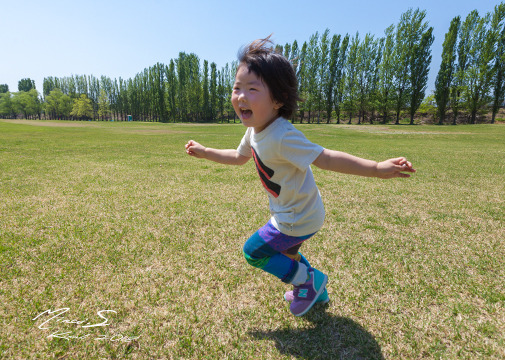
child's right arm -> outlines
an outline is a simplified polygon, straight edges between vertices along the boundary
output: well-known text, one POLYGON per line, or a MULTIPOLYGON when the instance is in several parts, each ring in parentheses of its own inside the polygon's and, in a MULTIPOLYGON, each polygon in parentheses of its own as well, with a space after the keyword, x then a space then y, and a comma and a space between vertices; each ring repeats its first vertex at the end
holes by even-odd
POLYGON ((376 177, 384 179, 389 179, 399 177, 406 178, 411 176, 405 172, 413 173, 417 171, 412 166, 412 164, 403 157, 386 160, 378 163, 374 161, 357 157, 343 152, 326 149, 316 159, 313 164, 321 169, 334 171, 348 174, 371 177, 376 177))
POLYGON ((242 165, 246 163, 250 158, 242 155, 235 149, 219 149, 207 148, 193 140, 190 140, 185 146, 186 152, 188 155, 193 156, 197 158, 201 158, 224 164, 231 165, 242 165))

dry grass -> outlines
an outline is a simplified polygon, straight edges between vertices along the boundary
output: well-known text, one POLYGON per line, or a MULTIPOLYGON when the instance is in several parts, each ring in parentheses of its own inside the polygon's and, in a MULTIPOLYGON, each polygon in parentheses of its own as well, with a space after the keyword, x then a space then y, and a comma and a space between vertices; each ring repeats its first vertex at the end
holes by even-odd
POLYGON ((369 126, 303 125, 298 127, 312 140, 327 147, 378 160, 403 154, 411 159, 419 171, 412 179, 387 181, 360 178, 314 170, 328 214, 325 226, 302 250, 312 263, 329 275, 330 305, 314 309, 304 318, 294 318, 281 297, 287 286, 246 264, 241 255, 242 243, 268 219, 267 201, 251 163, 237 169, 186 157, 182 147, 190 137, 212 147, 236 147, 245 129, 239 125, 210 125, 206 126, 136 123, 22 122, 0 121, 0 358, 13 359, 115 359, 259 359, 468 358, 505 358, 505 273, 504 224, 505 126, 369 126), (69 308, 68 312, 42 325, 55 314, 35 317, 46 310, 69 308), (99 310, 115 310, 103 314, 108 326, 82 328, 86 324, 103 323, 99 310), (81 338, 50 338, 56 331, 81 338))

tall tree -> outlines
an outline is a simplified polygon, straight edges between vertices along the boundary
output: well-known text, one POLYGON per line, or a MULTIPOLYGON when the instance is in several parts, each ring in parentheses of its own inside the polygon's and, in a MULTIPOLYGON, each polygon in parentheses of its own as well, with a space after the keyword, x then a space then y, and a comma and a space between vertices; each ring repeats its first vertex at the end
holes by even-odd
POLYGON ((217 67, 216 65, 213 61, 210 66, 211 66, 210 81, 210 117, 212 121, 216 121, 217 104, 217 100, 218 96, 217 91, 217 67))
POLYGON ((504 25, 498 39, 496 48, 494 68, 493 89, 492 119, 491 122, 494 123, 496 115, 497 114, 505 99, 505 25, 504 25))
POLYGON ((345 67, 347 60, 348 53, 347 53, 350 37, 347 33, 342 41, 339 50, 339 54, 337 63, 336 76, 335 83, 336 85, 334 93, 334 106, 337 118, 337 124, 339 124, 344 94, 345 84, 345 67))
POLYGON ((357 50, 356 63, 356 108, 358 111, 358 123, 360 124, 371 104, 372 98, 372 92, 374 77, 374 68, 378 50, 378 43, 371 34, 366 34, 364 39, 360 43, 357 50))
POLYGON ((7 84, 0 84, 0 94, 9 92, 9 88, 7 84))
POLYGON ((468 59, 468 66, 465 75, 466 84, 465 93, 466 104, 471 116, 470 121, 473 125, 476 121, 476 115, 479 110, 490 102, 489 93, 494 73, 493 61, 495 57, 495 47, 501 26, 505 13, 505 8, 503 5, 497 7, 494 14, 487 13, 485 17, 480 17, 476 11, 471 13, 468 24, 470 35, 468 59))
POLYGON ((358 51, 360 44, 359 33, 355 33, 357 34, 352 38, 346 63, 345 70, 345 86, 344 101, 343 105, 344 109, 349 115, 349 124, 351 123, 352 119, 357 107, 356 101, 357 95, 357 67, 358 51))
POLYGON ((234 61, 229 64, 227 62, 222 70, 222 92, 220 92, 220 96, 223 102, 223 108, 222 115, 226 111, 226 116, 228 123, 231 117, 233 117, 235 123, 236 115, 231 102, 231 97, 230 95, 232 91, 237 67, 238 67, 238 61, 234 61))
POLYGON ((87 94, 89 98, 92 102, 93 112, 93 119, 96 119, 98 116, 98 110, 99 106, 98 105, 100 93, 100 86, 99 79, 92 75, 88 76, 89 77, 83 76, 83 81, 87 86, 88 92, 87 94))
POLYGON ((110 112, 110 105, 108 96, 104 89, 100 89, 100 94, 98 100, 98 116, 102 118, 102 120, 108 120, 108 119, 110 112))
POLYGON ((423 33, 425 33, 428 27, 427 23, 424 20, 426 16, 426 11, 410 9, 401 15, 400 21, 397 27, 395 47, 394 54, 395 52, 395 92, 394 103, 396 115, 396 124, 399 124, 400 115, 402 111, 406 109, 411 96, 411 73, 410 71, 414 47, 420 42, 423 33))
POLYGON ((291 44, 288 44, 288 43, 284 45, 284 57, 287 59, 291 59, 291 44))
POLYGON ((384 47, 384 38, 380 38, 375 40, 376 44, 375 58, 373 60, 371 74, 370 78, 371 84, 369 91, 369 98, 370 124, 373 124, 375 117, 375 113, 379 105, 378 102, 379 80, 380 78, 379 74, 380 68, 380 64, 382 59, 382 55, 384 47))
POLYGON ((221 121, 224 122, 224 113, 226 94, 225 90, 224 69, 221 69, 223 70, 217 72, 217 105, 218 119, 221 118, 221 121))
POLYGON ((326 117, 327 123, 330 123, 331 118, 334 105, 334 91, 336 84, 337 73, 338 67, 339 53, 339 49, 341 37, 340 35, 333 35, 330 47, 329 66, 328 70, 326 74, 326 81, 324 85, 324 91, 326 110, 326 117))
POLYGON ((127 82, 123 79, 120 76, 119 78, 115 84, 115 87, 118 94, 118 101, 117 110, 123 120, 127 119, 127 115, 132 115, 129 111, 128 97, 127 86, 127 82))
POLYGON ((164 122, 167 121, 167 117, 165 100, 166 86, 165 75, 166 77, 165 70, 166 66, 162 63, 158 63, 152 67, 150 73, 151 90, 152 98, 151 100, 153 109, 152 109, 155 120, 164 122))
POLYGON ((200 120, 201 116, 202 93, 203 93, 202 89, 200 67, 200 61, 197 55, 191 53, 188 57, 189 83, 188 81, 189 91, 189 95, 190 119, 196 120, 200 120))
POLYGON ((167 102, 169 118, 174 122, 176 121, 177 113, 177 87, 178 89, 177 77, 174 60, 172 59, 168 67, 166 76, 167 82, 167 96, 168 100, 167 102))
POLYGON ((35 81, 30 79, 31 78, 23 78, 25 79, 21 79, 18 83, 18 91, 22 91, 27 92, 31 90, 31 89, 35 89, 35 81))
POLYGON ((328 85, 329 79, 329 74, 328 70, 330 58, 330 52, 331 48, 329 36, 329 29, 326 29, 322 35, 319 43, 318 50, 319 50, 318 77, 317 94, 318 92, 317 101, 317 110, 318 112, 317 123, 320 123, 321 112, 323 109, 323 102, 325 99, 326 89, 328 85))
POLYGON ((299 53, 298 41, 297 43, 296 39, 290 47, 290 55, 289 59, 291 62, 292 63, 295 74, 297 73, 297 68, 299 63, 298 59, 299 53))
POLYGON ((307 58, 307 49, 308 47, 307 42, 304 42, 300 51, 297 69, 297 73, 298 86, 299 92, 303 100, 303 101, 299 108, 300 112, 300 123, 302 123, 305 116, 306 93, 308 90, 308 78, 306 58, 307 58))
POLYGON ((478 17, 478 11, 473 11, 468 14, 464 22, 461 23, 459 34, 459 40, 457 46, 457 63, 450 95, 450 105, 453 115, 452 125, 456 125, 462 104, 464 100, 463 95, 466 83, 466 72, 469 65, 469 53, 471 45, 470 39, 471 41, 472 30, 478 17))
POLYGON ((203 105, 204 119, 205 121, 209 121, 211 119, 210 100, 209 77, 209 70, 208 61, 204 59, 203 76, 203 105))
MULTIPOLYGON (((100 81, 100 94, 102 91, 105 93, 105 97, 108 105, 108 112, 107 116, 113 116, 114 111, 114 107, 113 105, 117 100, 117 96, 114 92, 113 87, 113 83, 111 79, 105 76, 101 76, 100 81)), ((100 101, 100 96, 99 98, 99 103, 100 101)), ((100 109, 100 104, 99 106, 99 111, 100 109)))
POLYGON ((381 60, 379 65, 378 78, 377 100, 380 114, 382 114, 382 122, 386 125, 389 115, 393 108, 394 84, 395 55, 394 50, 396 48, 395 43, 395 29, 394 25, 390 25, 385 31, 385 35, 383 39, 383 48, 381 60))
POLYGON ((470 122, 474 124, 476 120, 476 115, 479 108, 483 105, 484 97, 487 93, 489 83, 486 83, 489 78, 490 81, 489 73, 490 69, 489 65, 491 58, 491 51, 490 44, 486 39, 486 28, 489 21, 489 16, 480 17, 477 11, 473 11, 467 20, 464 25, 468 25, 470 33, 468 59, 468 66, 464 75, 465 83, 464 96, 467 107, 470 113, 471 118, 470 122))
POLYGON ((431 48, 434 38, 432 34, 434 28, 430 27, 427 31, 423 33, 420 42, 415 44, 412 50, 412 55, 410 65, 410 89, 411 87, 409 108, 410 112, 410 124, 414 125, 414 116, 422 102, 424 98, 427 85, 430 64, 432 59, 431 52, 431 48))
POLYGON ((43 96, 45 97, 53 90, 59 87, 56 85, 57 79, 58 78, 52 77, 45 77, 43 81, 43 96))
POLYGON ((450 94, 454 76, 456 56, 456 44, 461 20, 459 16, 456 16, 451 22, 448 33, 446 33, 443 45, 442 54, 442 59, 439 71, 436 78, 435 85, 435 97, 439 119, 439 124, 442 125, 445 120, 447 108, 450 98, 450 94))
POLYGON ((319 71, 321 60, 321 53, 319 50, 319 33, 317 32, 311 36, 309 40, 307 55, 306 59, 307 65, 306 70, 309 75, 307 78, 307 85, 305 95, 306 101, 305 105, 308 112, 308 123, 311 123, 311 116, 317 109, 319 103, 320 95, 319 86, 320 82, 319 75, 319 71))
POLYGON ((178 118, 181 120, 186 120, 189 112, 188 108, 189 106, 189 88, 188 83, 189 71, 188 67, 187 54, 183 52, 179 53, 179 57, 176 61, 176 65, 178 78, 177 77, 178 89, 177 93, 178 95, 178 118))
POLYGON ((67 94, 73 99, 78 98, 79 94, 77 90, 76 79, 72 76, 71 76, 64 79, 65 87, 61 88, 63 92, 67 94), (64 90, 66 87, 66 91, 64 90))

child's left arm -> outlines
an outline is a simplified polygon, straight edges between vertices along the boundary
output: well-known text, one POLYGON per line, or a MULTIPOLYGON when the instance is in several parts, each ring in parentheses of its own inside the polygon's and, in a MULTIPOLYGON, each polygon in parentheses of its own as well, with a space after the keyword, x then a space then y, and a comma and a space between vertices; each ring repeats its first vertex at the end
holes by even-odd
POLYGON ((334 171, 349 174, 370 177, 376 177, 384 179, 399 177, 406 178, 411 176, 405 172, 414 173, 416 170, 412 168, 412 164, 403 157, 386 160, 378 163, 374 161, 361 158, 339 151, 325 149, 312 164, 322 169, 334 171))

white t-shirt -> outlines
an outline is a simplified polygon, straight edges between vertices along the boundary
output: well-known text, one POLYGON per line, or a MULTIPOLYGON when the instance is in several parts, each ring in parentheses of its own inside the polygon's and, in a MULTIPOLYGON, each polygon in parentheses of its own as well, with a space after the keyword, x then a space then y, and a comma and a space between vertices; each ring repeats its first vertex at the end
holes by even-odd
POLYGON ((304 236, 317 232, 323 225, 325 213, 321 197, 313 176, 310 165, 321 153, 325 149, 319 145, 312 143, 288 121, 283 118, 279 118, 258 134, 254 133, 254 128, 248 128, 237 150, 241 155, 254 158, 259 176, 268 195, 272 217, 272 224, 282 233, 293 236, 304 236))

